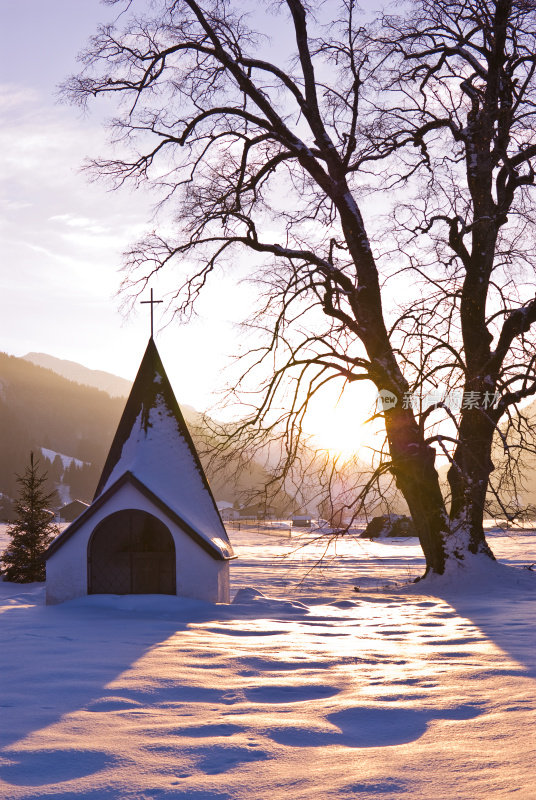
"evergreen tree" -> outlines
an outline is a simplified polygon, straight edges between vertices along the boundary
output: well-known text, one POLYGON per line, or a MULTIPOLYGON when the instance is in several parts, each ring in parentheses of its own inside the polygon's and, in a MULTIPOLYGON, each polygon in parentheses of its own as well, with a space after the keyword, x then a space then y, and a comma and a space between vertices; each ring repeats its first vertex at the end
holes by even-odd
POLYGON ((51 521, 51 514, 48 508, 53 493, 46 493, 43 486, 47 479, 46 473, 40 475, 38 468, 39 463, 31 452, 30 463, 23 476, 16 476, 20 488, 19 496, 15 503, 16 520, 7 530, 11 542, 2 555, 0 562, 3 566, 5 579, 17 583, 26 583, 45 580, 45 565, 44 554, 50 542, 59 533, 59 529, 51 521))

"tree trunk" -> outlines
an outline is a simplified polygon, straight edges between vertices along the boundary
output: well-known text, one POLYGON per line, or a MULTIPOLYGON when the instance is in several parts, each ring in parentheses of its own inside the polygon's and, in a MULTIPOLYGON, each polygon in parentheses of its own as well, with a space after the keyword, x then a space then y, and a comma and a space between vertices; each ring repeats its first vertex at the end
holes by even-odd
POLYGON ((494 556, 484 536, 483 520, 489 477, 494 468, 491 458, 491 450, 494 431, 494 422, 480 409, 470 409, 465 412, 460 423, 459 440, 454 456, 453 463, 447 475, 452 495, 450 514, 452 530, 458 533, 461 546, 473 553, 483 553, 494 559, 494 556), (463 529, 465 533, 465 543, 460 535, 463 529))
POLYGON ((433 448, 425 443, 411 411, 396 406, 385 414, 387 434, 392 462, 392 471, 398 488, 407 502, 426 560, 426 574, 432 572, 440 574, 444 572, 447 555, 445 544, 449 531, 449 521, 439 483, 438 474, 434 464, 436 454, 433 448))

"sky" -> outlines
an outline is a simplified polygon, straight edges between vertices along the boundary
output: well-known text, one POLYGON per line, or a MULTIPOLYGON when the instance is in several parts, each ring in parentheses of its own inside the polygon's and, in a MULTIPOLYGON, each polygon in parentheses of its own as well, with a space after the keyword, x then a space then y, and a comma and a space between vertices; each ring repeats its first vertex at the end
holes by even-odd
MULTIPOLYGON (((111 192, 103 185, 88 182, 80 167, 86 157, 104 152, 103 116, 93 113, 83 115, 79 110, 58 102, 58 85, 77 69, 76 56, 98 24, 112 18, 112 11, 95 0, 76 2, 69 0, 28 0, 24 3, 2 0, 0 7, 0 28, 10 34, 4 37, 0 78, 0 107, 3 121, 0 133, 0 349, 18 357, 30 352, 44 352, 133 379, 150 331, 148 307, 138 307, 127 317, 121 312, 118 292, 123 250, 144 230, 151 213, 151 199, 141 192, 111 192)), ((234 324, 233 301, 219 286, 210 289, 200 308, 200 318, 187 326, 174 325, 156 333, 158 346, 180 400, 203 410, 211 403, 213 389, 224 380, 217 375, 233 348, 237 335, 234 324)), ((162 322, 160 306, 155 316, 157 332, 162 322)))
MULTIPOLYGON (((102 154, 107 146, 103 112, 91 107, 88 114, 58 101, 58 85, 77 69, 77 55, 99 23, 111 20, 116 11, 95 0, 46 0, 1 0, 0 27, 5 33, 1 57, 0 84, 0 108, 3 120, 0 137, 0 350, 19 357, 29 352, 43 352, 133 379, 149 336, 149 309, 138 305, 127 317, 120 311, 121 301, 117 294, 121 281, 122 251, 144 231, 151 217, 151 198, 141 190, 109 191, 104 184, 90 183, 81 168, 85 158, 102 154)), ((162 306, 156 307, 156 341, 179 401, 205 411, 213 406, 229 375, 226 371, 242 337, 235 324, 251 302, 251 289, 221 282, 209 286, 198 308, 199 317, 189 324, 163 326, 162 306)), ((329 438, 348 443, 346 417, 353 417, 359 397, 355 393, 338 403, 337 424, 331 420, 329 438)), ((326 418, 321 408, 316 419, 326 418)))

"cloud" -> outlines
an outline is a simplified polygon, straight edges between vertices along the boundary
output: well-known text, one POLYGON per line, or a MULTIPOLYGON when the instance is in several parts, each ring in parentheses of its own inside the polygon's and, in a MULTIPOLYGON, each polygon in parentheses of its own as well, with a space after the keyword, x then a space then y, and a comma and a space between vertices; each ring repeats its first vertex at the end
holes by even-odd
POLYGON ((109 226, 101 225, 98 220, 93 219, 86 217, 77 216, 73 214, 65 213, 66 214, 54 215, 48 219, 52 222, 62 223, 69 227, 86 231, 95 234, 111 234, 112 230, 109 226))
MULTIPOLYGON (((18 354, 36 350, 133 377, 147 337, 147 317, 136 304, 134 314, 124 324, 116 294, 122 279, 122 252, 143 233, 151 216, 151 200, 144 192, 108 191, 100 183, 89 183, 79 168, 89 154, 106 154, 106 143, 100 121, 82 118, 68 106, 48 106, 44 98, 33 91, 11 85, 0 85, 0 107, 5 110, 0 136, 0 232, 2 240, 1 294, 9 297, 0 314, 0 334, 5 351, 18 354)), ((158 336, 164 358, 168 341, 171 374, 176 368, 186 403, 206 408, 206 398, 215 387, 215 377, 224 360, 224 353, 236 349, 226 317, 234 307, 222 302, 222 283, 212 281, 203 299, 206 315, 204 321, 192 326, 174 326, 158 336)), ((174 288, 175 273, 170 269, 163 278, 153 281, 154 289, 162 295, 174 288)))
POLYGON ((106 248, 106 263, 115 262, 114 266, 119 267, 121 251, 127 244, 134 228, 141 231, 149 214, 149 201, 141 192, 128 196, 106 191, 105 186, 88 183, 80 167, 88 151, 101 152, 107 147, 99 124, 75 117, 71 109, 59 106, 47 107, 35 92, 16 87, 0 85, 0 107, 7 109, 0 135, 0 194, 1 218, 5 234, 11 241, 42 246, 59 256, 79 245, 106 248))
MULTIPOLYGON (((5 342, 20 334, 21 326, 27 323, 29 308, 39 316, 38 308, 42 309, 43 319, 36 325, 41 337, 40 348, 59 355, 62 349, 57 340, 61 326, 51 323, 50 308, 57 309, 60 301, 64 327, 72 331, 79 331, 94 325, 94 308, 88 307, 87 299, 109 305, 110 313, 106 324, 120 326, 121 321, 114 296, 120 284, 121 253, 133 236, 143 231, 149 204, 141 194, 126 200, 96 184, 89 185, 79 167, 89 150, 105 147, 104 137, 97 123, 76 117, 69 107, 48 106, 35 91, 12 85, 0 85, 0 108, 3 112, 3 123, 0 132, 0 229, 2 237, 2 270, 0 284, 10 292, 10 302, 2 312, 2 334, 5 342)), ((104 341, 112 336, 111 330, 103 331, 104 341)))
POLYGON ((14 112, 21 113, 25 107, 35 103, 38 99, 38 93, 33 89, 29 87, 19 86, 12 84, 0 84, 0 113, 14 112))

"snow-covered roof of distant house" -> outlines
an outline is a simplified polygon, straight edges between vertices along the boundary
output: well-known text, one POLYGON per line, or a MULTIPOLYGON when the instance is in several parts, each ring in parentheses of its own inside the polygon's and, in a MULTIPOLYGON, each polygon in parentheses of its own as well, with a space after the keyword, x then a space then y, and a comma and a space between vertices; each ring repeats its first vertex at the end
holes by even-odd
POLYGON ((235 508, 232 502, 224 501, 217 501, 216 505, 219 511, 235 508))
POLYGON ((78 499, 72 501, 63 505, 59 510, 59 515, 65 519, 73 519, 84 511, 88 508, 89 504, 85 502, 78 499))
POLYGON ((95 495, 93 503, 127 473, 132 475, 204 540, 225 559, 233 557, 233 551, 191 436, 170 384, 155 344, 152 337, 149 342, 109 452, 95 495))

